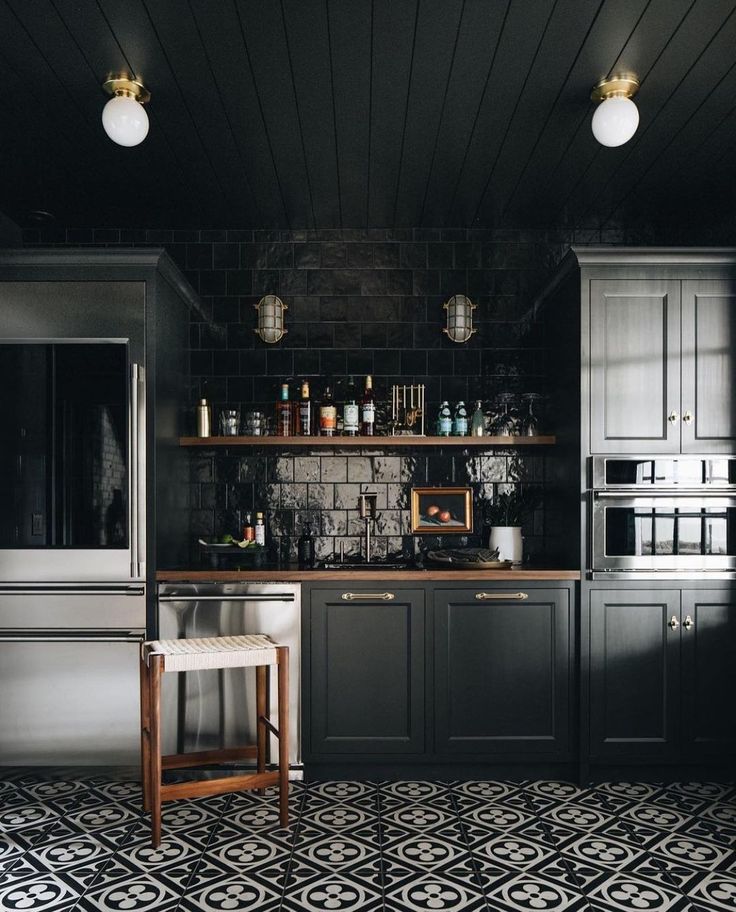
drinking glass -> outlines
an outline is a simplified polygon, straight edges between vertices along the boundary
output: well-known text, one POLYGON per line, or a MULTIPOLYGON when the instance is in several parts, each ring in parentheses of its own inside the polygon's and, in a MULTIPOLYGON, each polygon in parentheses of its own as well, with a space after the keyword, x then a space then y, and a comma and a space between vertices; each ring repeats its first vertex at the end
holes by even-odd
POLYGON ((240 412, 236 409, 223 409, 220 413, 220 431, 222 436, 237 436, 239 432, 240 420, 240 412))
POLYGON ((528 402, 527 411, 521 423, 521 435, 531 437, 539 435, 539 421, 537 416, 534 412, 534 402, 541 400, 542 394, 531 392, 523 394, 523 399, 528 402))

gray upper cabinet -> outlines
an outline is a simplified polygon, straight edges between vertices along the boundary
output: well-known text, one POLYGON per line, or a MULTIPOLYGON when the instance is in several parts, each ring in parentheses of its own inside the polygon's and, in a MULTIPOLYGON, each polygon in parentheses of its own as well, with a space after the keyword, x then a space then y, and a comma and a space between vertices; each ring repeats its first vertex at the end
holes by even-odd
POLYGON ((572 256, 579 262, 583 305, 582 331, 583 371, 588 373, 587 402, 583 398, 583 419, 588 414, 590 454, 732 453, 736 444, 736 406, 733 347, 736 336, 736 253, 732 250, 671 250, 576 248, 572 256))
POLYGON ((680 283, 675 280, 593 280, 590 284, 591 310, 590 324, 591 384, 591 449, 592 453, 671 452, 679 450, 680 367, 679 362, 680 336, 680 283))
POLYGON ((736 283, 725 280, 702 280, 682 282, 682 335, 681 342, 682 388, 681 406, 682 410, 681 449, 683 453, 732 453, 736 444, 736 395, 734 391, 734 370, 736 363, 732 354, 736 340, 736 283))

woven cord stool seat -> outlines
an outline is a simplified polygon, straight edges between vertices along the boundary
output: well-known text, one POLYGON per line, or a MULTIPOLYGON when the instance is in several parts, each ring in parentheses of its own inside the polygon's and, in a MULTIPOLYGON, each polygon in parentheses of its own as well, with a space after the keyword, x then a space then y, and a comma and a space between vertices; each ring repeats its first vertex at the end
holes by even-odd
POLYGON ((161 840, 161 802, 249 789, 262 790, 271 785, 279 785, 279 823, 285 828, 288 824, 288 670, 289 650, 262 634, 148 641, 141 646, 140 665, 141 695, 141 755, 144 810, 151 812, 152 844, 158 846, 161 840), (256 678, 257 744, 217 750, 161 756, 161 678, 164 673, 254 666, 256 678), (162 770, 218 763, 255 757, 257 772, 248 774, 168 784, 162 784, 162 770), (278 705, 278 729, 268 716, 269 698, 269 667, 277 667, 278 705), (269 731, 278 738, 278 769, 266 771, 269 731))

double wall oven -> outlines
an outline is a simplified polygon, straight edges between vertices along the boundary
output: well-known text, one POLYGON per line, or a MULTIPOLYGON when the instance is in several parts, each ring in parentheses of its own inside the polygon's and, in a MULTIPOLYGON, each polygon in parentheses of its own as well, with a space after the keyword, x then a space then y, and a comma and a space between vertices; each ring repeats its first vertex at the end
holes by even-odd
POLYGON ((144 287, 143 283, 69 282, 2 282, 3 325, 0 329, 0 628, 0 765, 99 764, 135 762, 138 752, 137 651, 146 629, 145 555, 146 551, 145 485, 146 481, 144 338, 144 287))
POLYGON ((593 578, 680 577, 707 574, 715 578, 736 578, 736 457, 620 457, 602 456, 592 458, 590 500, 591 529, 589 563, 593 578))

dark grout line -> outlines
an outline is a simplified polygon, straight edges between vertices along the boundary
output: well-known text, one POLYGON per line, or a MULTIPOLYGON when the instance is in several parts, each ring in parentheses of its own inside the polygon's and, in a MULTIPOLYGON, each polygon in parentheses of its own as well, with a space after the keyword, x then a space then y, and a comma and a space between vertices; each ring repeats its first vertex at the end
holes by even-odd
POLYGON ((278 909, 281 912, 287 895, 294 857, 302 823, 302 816, 304 812, 309 784, 303 780, 302 785, 301 794, 299 800, 297 821, 292 825, 294 826, 292 843, 283 877, 283 884, 278 909))
POLYGON ((454 791, 454 782, 448 783, 448 790, 458 821, 459 828, 471 862, 475 884, 481 892, 485 904, 487 909, 491 909, 489 898, 482 878, 479 864, 475 854, 471 848, 464 820, 460 812, 459 803, 454 791))

